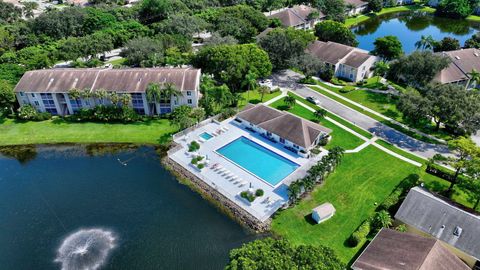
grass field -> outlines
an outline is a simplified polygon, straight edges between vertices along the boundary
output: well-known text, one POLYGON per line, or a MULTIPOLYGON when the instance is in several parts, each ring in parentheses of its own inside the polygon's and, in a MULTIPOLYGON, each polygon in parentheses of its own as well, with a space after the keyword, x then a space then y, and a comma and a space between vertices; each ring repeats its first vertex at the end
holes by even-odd
MULTIPOLYGON (((340 103, 372 118, 380 122, 409 136, 425 142, 437 144, 439 143, 439 141, 420 134, 414 131, 408 129, 398 124, 394 123, 360 107, 347 101, 328 92, 318 87, 312 86, 311 88, 316 91, 340 103)), ((438 132, 433 134, 430 129, 422 130, 424 133, 433 135, 441 139, 447 140, 451 137, 447 134, 442 132, 438 132)), ((339 90, 320 82, 318 82, 319 85, 331 91, 337 92, 339 90)), ((369 109, 375 110, 375 108, 373 107, 369 109)), ((367 100, 363 102, 368 104, 367 100)), ((377 107, 383 104, 378 104, 377 107)), ((401 120, 397 122, 402 122, 401 120)), ((367 105, 363 105, 367 107, 367 105)), ((372 100, 369 101, 372 102, 372 100)))
POLYGON ((334 249, 343 261, 349 262, 359 250, 360 247, 351 248, 346 245, 346 241, 352 232, 366 219, 373 213, 376 207, 374 203, 381 203, 403 179, 412 174, 418 173, 418 168, 385 153, 373 146, 369 146, 358 153, 352 154, 345 154, 342 163, 333 174, 329 177, 324 185, 315 189, 310 195, 294 207, 281 212, 275 217, 272 224, 273 232, 287 238, 296 244, 326 245, 334 249), (331 202, 337 210, 334 217, 322 224, 314 225, 310 219, 311 209, 325 202, 331 202))
MULTIPOLYGON (((346 150, 353 149, 361 145, 364 141, 354 135, 325 119, 323 119, 318 123, 332 130, 331 134, 332 138, 326 147, 327 149, 339 146, 346 150)), ((313 113, 307 109, 297 104, 288 111, 298 116, 306 119, 312 121, 317 121, 313 113)), ((282 110, 286 110, 287 109, 282 99, 281 99, 269 105, 275 108, 282 110)))
POLYGON ((163 119, 127 124, 80 123, 70 123, 58 118, 57 119, 38 122, 19 122, 9 119, 0 120, 0 145, 33 144, 56 143, 135 143, 154 144, 165 143, 170 139, 170 135, 176 132, 178 128, 170 124, 169 120, 163 119))
POLYGON ((345 26, 350 27, 362 22, 366 21, 377 16, 379 16, 385 14, 406 11, 424 11, 434 13, 435 9, 429 7, 425 7, 420 5, 408 5, 404 6, 399 6, 388 8, 383 8, 380 12, 374 13, 369 13, 364 15, 360 15, 356 17, 348 18, 345 22, 345 26))
POLYGON ((278 91, 264 95, 263 101, 261 100, 261 96, 259 92, 255 90, 251 90, 242 93, 243 100, 239 101, 239 106, 242 107, 246 105, 248 103, 257 104, 261 102, 265 102, 281 94, 281 91, 278 91))

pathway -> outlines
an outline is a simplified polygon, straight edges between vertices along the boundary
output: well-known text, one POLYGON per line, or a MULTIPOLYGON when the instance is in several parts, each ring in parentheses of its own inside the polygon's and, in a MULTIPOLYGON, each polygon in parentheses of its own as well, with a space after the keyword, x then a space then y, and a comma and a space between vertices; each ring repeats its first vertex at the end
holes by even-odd
POLYGON ((449 154, 449 149, 444 145, 438 145, 422 142, 398 131, 374 119, 348 107, 309 88, 297 83, 301 75, 288 70, 272 75, 272 82, 273 86, 289 90, 303 97, 313 96, 321 102, 321 106, 329 111, 362 128, 396 146, 404 150, 425 158, 430 158, 437 154, 449 154))
MULTIPOLYGON (((330 121, 336 125, 355 135, 365 141, 366 142, 352 150, 346 150, 345 153, 357 153, 359 152, 370 145, 372 145, 383 151, 404 161, 418 167, 420 167, 423 165, 421 163, 414 161, 405 157, 386 148, 380 145, 375 142, 378 138, 379 137, 374 136, 370 139, 367 138, 351 129, 332 119, 328 117, 324 117, 329 121, 330 121)), ((309 106, 297 100, 296 103, 305 108, 313 112, 315 112, 315 110, 309 106)))

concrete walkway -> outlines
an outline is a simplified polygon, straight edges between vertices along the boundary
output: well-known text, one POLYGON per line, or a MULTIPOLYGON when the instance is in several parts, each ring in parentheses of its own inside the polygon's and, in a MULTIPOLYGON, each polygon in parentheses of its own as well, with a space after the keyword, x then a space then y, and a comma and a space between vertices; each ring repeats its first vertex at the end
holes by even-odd
POLYGON ((291 91, 305 98, 311 96, 316 98, 321 102, 321 106, 334 114, 339 116, 351 123, 400 148, 401 149, 427 159, 432 157, 436 154, 448 155, 450 152, 447 146, 428 143, 415 139, 376 120, 336 101, 316 91, 298 83, 297 82, 301 75, 289 70, 272 75, 272 81, 273 87, 277 87, 291 91))
MULTIPOLYGON (((330 121, 335 124, 365 141, 366 142, 352 150, 346 150, 345 153, 357 153, 359 152, 370 145, 372 145, 385 152, 391 155, 411 164, 418 167, 420 167, 423 165, 421 163, 411 160, 386 148, 374 142, 379 138, 375 136, 374 136, 370 139, 369 139, 349 128, 328 117, 324 117, 329 121, 330 121)), ((297 100, 296 103, 305 108, 313 112, 315 112, 315 110, 309 106, 297 100)))

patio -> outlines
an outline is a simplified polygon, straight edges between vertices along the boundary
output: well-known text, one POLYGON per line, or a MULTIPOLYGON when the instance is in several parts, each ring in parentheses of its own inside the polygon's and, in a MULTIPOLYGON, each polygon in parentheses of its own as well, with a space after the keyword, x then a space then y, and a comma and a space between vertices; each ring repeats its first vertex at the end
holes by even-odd
POLYGON ((309 168, 325 155, 326 151, 310 159, 304 158, 285 149, 278 143, 272 142, 257 134, 242 128, 231 118, 222 122, 212 121, 206 123, 181 136, 176 136, 174 140, 179 146, 175 151, 169 152, 169 157, 223 195, 262 222, 266 220, 288 201, 287 187, 289 183, 304 176, 309 168), (274 186, 225 158, 215 151, 241 136, 245 137, 275 153, 280 155, 300 165, 300 167, 274 186), (258 197, 251 203, 240 196, 240 192, 249 190, 254 191, 261 188, 264 192, 263 196, 258 197), (201 163, 208 163, 202 170, 191 164, 192 157, 199 155, 204 157, 201 163), (193 141, 200 142, 200 149, 195 152, 188 152, 188 145, 193 141), (204 139, 199 135, 206 133, 213 135, 210 139, 204 139))

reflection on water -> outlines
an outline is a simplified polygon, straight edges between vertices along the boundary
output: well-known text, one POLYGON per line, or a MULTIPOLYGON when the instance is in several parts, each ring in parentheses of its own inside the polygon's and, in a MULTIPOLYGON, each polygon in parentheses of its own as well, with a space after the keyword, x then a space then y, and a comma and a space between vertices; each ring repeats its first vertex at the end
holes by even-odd
POLYGON ((434 16, 424 12, 417 11, 413 12, 408 12, 392 13, 374 17, 352 28, 357 37, 360 49, 373 50, 374 46, 373 43, 376 38, 388 35, 394 35, 399 38, 403 45, 404 51, 408 53, 415 50, 415 42, 419 40, 422 35, 427 36, 432 35, 435 40, 439 40, 447 36, 453 37, 459 40, 462 45, 466 39, 470 38, 476 31, 480 30, 480 24, 465 20, 457 20, 434 16))
POLYGON ((129 269, 222 269, 228 260, 228 252, 246 242, 257 238, 221 213, 198 195, 180 183, 162 167, 156 149, 152 147, 117 146, 110 148, 103 146, 48 145, 44 146, 25 146, 0 149, 0 242, 0 270, 87 269, 118 270, 129 269))

